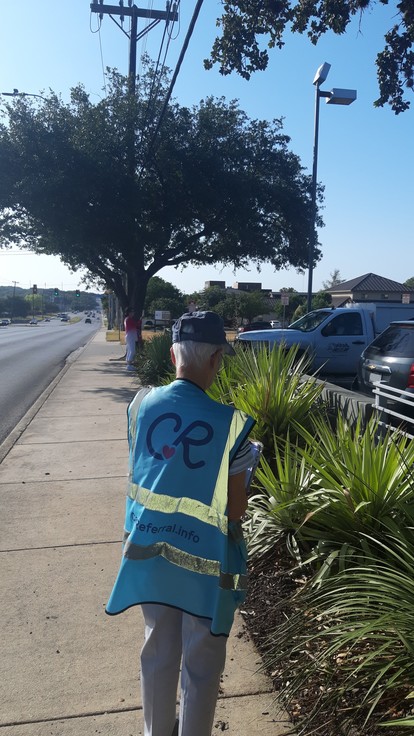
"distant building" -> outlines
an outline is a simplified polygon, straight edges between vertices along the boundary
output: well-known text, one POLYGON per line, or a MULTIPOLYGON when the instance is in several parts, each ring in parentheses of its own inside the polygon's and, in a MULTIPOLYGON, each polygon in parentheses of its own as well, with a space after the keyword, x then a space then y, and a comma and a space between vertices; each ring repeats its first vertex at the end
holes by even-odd
POLYGON ((332 306, 339 307, 351 302, 377 302, 402 303, 404 294, 404 301, 414 302, 414 292, 410 292, 403 284, 378 275, 373 273, 368 273, 363 275, 336 285, 326 290, 332 297, 332 306))
POLYGON ((213 280, 215 281, 206 281, 205 284, 205 289, 213 287, 217 287, 221 289, 225 289, 226 287, 225 281, 217 281, 213 280))
POLYGON ((246 292, 261 291, 262 289, 262 284, 257 282, 235 282, 232 288, 237 290, 246 292))

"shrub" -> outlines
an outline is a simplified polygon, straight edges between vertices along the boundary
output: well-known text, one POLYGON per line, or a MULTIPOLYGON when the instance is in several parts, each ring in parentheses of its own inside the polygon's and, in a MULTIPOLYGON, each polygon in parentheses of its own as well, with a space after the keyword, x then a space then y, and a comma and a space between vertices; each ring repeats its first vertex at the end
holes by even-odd
POLYGON ((265 456, 272 465, 274 457, 274 438, 283 442, 289 434, 291 442, 301 436, 297 429, 302 426, 311 430, 314 417, 324 412, 325 407, 320 397, 324 386, 311 377, 305 377, 311 361, 304 355, 298 358, 298 347, 294 346, 288 350, 283 346, 276 346, 270 351, 264 347, 254 350, 237 347, 235 357, 226 359, 209 393, 216 400, 233 405, 251 415, 257 423, 252 431, 252 437, 263 442, 265 456))
POLYGON ((137 353, 134 363, 138 375, 143 385, 160 385, 171 372, 173 368, 170 357, 171 338, 171 334, 168 332, 156 335, 152 338, 144 341, 141 348, 137 353))

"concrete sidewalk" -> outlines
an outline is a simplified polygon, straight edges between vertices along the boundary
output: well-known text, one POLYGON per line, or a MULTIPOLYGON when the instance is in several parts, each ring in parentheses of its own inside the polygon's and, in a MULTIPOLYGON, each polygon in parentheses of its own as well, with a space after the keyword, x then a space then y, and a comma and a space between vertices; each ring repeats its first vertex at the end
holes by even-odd
MULTIPOLYGON (((110 362, 123 353, 118 343, 106 343, 103 329, 53 383, 53 389, 39 400, 24 424, 25 428, 15 443, 9 441, 9 450, 0 467, 1 516, 0 521, 0 574, 2 592, 0 603, 0 736, 138 736, 143 733, 139 675, 139 653, 144 634, 139 607, 113 618, 103 613, 120 562, 127 464, 126 407, 138 387, 136 379, 125 371, 125 362, 110 362)), ((261 661, 239 617, 229 640, 227 663, 213 733, 224 731, 239 736, 277 736, 293 732, 288 717, 276 701, 269 680, 257 671, 261 661)))

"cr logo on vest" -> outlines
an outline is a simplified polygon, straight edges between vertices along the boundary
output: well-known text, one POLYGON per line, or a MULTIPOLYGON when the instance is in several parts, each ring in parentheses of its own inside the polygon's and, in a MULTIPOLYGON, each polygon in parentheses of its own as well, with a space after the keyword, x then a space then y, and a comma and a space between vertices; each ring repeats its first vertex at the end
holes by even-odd
POLYGON ((182 419, 178 414, 170 412, 161 415, 155 420, 151 424, 147 432, 146 441, 148 450, 151 455, 158 460, 168 461, 172 458, 181 443, 183 451, 183 460, 186 466, 191 469, 201 468, 206 464, 204 460, 192 462, 190 458, 190 451, 191 447, 207 445, 211 440, 214 434, 212 426, 206 422, 199 420, 194 421, 182 430, 182 419), (175 435, 179 433, 170 443, 166 443, 166 437, 175 435), (154 445, 160 448, 160 452, 156 450, 154 445))

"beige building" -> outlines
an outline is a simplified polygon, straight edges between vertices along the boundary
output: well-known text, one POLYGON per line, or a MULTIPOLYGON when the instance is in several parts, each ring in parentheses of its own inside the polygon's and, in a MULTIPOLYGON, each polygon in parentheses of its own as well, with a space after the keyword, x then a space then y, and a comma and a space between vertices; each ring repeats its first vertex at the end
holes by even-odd
POLYGON ((363 275, 341 283, 327 290, 332 295, 332 306, 339 307, 351 302, 387 302, 391 303, 414 302, 414 292, 410 292, 403 284, 378 275, 373 273, 368 273, 363 275))

